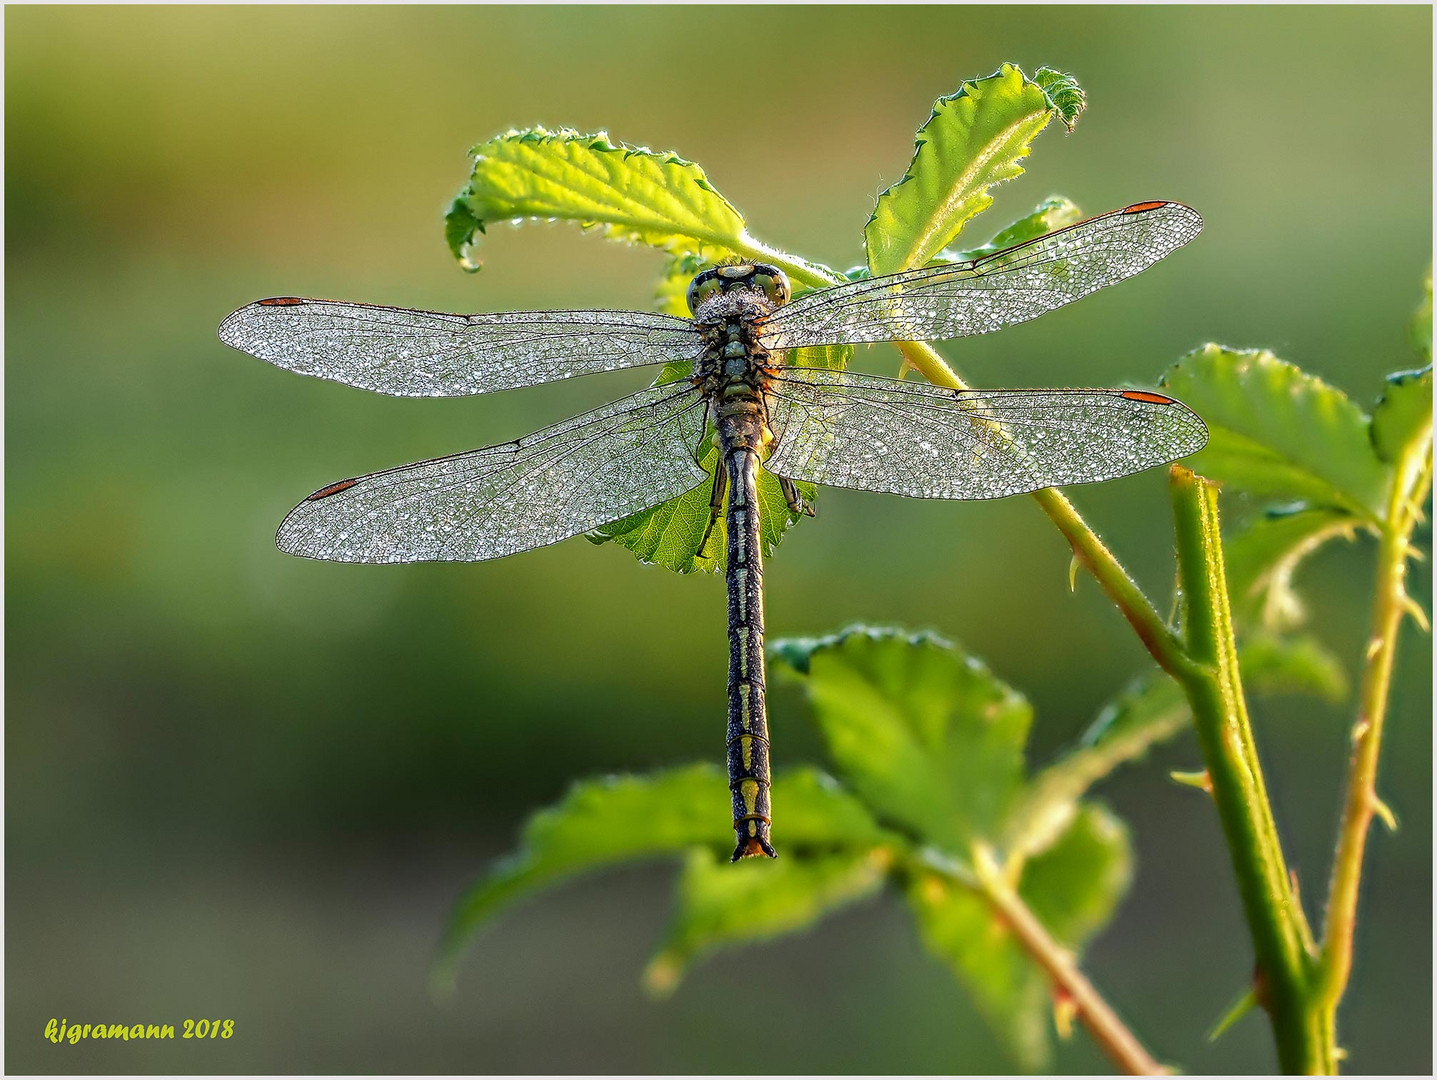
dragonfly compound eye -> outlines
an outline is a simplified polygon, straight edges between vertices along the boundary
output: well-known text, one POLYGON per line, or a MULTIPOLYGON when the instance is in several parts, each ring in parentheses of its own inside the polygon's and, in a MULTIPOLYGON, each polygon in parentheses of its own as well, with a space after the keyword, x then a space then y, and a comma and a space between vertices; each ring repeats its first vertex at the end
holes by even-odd
POLYGON ((791 288, 786 275, 775 267, 760 264, 756 268, 752 279, 755 285, 761 288, 770 302, 776 305, 782 305, 791 298, 791 288))
POLYGON ((687 294, 687 303, 691 314, 697 314, 699 307, 707 301, 723 291, 722 284, 717 275, 712 269, 702 273, 693 279, 689 286, 687 294))

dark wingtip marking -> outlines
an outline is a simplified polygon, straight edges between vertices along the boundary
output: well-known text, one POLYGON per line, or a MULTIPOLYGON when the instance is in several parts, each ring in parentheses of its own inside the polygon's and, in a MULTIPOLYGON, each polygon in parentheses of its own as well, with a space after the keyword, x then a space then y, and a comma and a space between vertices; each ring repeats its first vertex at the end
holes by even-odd
POLYGON ((327 486, 308 496, 305 501, 316 501, 351 488, 358 483, 358 479, 347 479, 327 486))
POLYGON ((1176 400, 1156 393, 1138 390, 1128 390, 1122 392, 1121 396, 1127 399, 1141 402, 1162 405, 1177 404, 1176 400))
POLYGON ((293 306, 302 304, 306 302, 303 298, 295 297, 277 297, 259 300, 257 303, 261 306, 293 306))
POLYGON ((1130 205, 1123 209, 1121 213, 1128 214, 1142 213, 1170 205, 1168 201, 1158 200, 1160 201, 1148 201, 1130 205))

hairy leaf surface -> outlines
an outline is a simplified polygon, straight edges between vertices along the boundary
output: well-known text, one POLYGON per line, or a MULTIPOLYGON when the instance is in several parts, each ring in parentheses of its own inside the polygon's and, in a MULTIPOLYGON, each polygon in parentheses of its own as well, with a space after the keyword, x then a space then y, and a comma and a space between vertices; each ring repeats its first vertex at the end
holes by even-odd
POLYGON ((1334 507, 1373 521, 1382 513, 1389 472, 1369 445, 1368 418, 1344 393, 1265 350, 1234 350, 1209 344, 1187 355, 1165 373, 1163 384, 1205 420, 1212 436, 1207 447, 1192 458, 1191 468, 1232 487, 1263 496, 1303 500, 1316 506, 1334 507))
POLYGON ((1083 104, 1081 91, 1070 77, 1043 69, 1033 81, 1014 65, 1005 65, 993 76, 964 83, 958 92, 935 102, 932 116, 917 133, 914 157, 902 180, 881 194, 865 230, 868 267, 877 276, 926 265, 957 237, 967 222, 992 203, 991 187, 1022 174, 1021 160, 1029 153, 1032 139, 1057 116, 1071 126, 1083 104))
POLYGON ((731 255, 744 236, 744 220, 737 210, 710 184, 701 167, 670 152, 659 152, 612 141, 606 133, 585 134, 569 129, 530 128, 506 133, 472 147, 473 167, 469 181, 456 198, 446 219, 446 238, 452 252, 466 267, 478 269, 470 250, 490 223, 531 219, 570 220, 609 238, 650 245, 677 254, 694 254, 712 262, 731 255))
POLYGON ((775 656, 801 674, 829 753, 844 780, 879 816, 953 852, 962 853, 973 840, 993 833, 1023 782, 1023 748, 1032 716, 1029 704, 978 661, 931 634, 911 636, 889 629, 853 628, 829 638, 788 640, 775 646, 775 656))

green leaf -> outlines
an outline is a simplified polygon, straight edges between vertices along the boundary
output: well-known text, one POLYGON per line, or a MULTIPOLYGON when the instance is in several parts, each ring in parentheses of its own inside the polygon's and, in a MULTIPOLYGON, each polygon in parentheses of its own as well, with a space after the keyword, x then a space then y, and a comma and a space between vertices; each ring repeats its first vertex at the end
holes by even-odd
POLYGON ((805 676, 804 683, 829 752, 846 784, 883 820, 895 823, 954 854, 962 854, 975 838, 992 835, 1023 784, 1023 748, 1032 714, 1028 703, 975 659, 934 635, 908 635, 892 629, 852 627, 830 638, 778 641, 771 652, 776 661, 805 676))
MULTIPOLYGON (((681 573, 723 571, 726 563, 726 510, 728 494, 702 554, 698 550, 709 521, 712 486, 711 480, 678 497, 585 534, 592 543, 601 544, 612 541, 633 552, 645 563, 653 563, 681 573)), ((770 556, 788 528, 802 518, 789 508, 778 477, 761 468, 756 479, 763 555, 770 556)), ((700 464, 711 478, 719 460, 718 447, 711 442, 700 464)), ((799 482, 795 485, 804 501, 812 505, 818 495, 815 485, 799 482)))
POLYGON ((987 243, 980 247, 959 252, 946 249, 933 258, 932 262, 955 262, 976 259, 1029 241, 1082 220, 1082 212, 1072 201, 1060 196, 1052 196, 1042 202, 1034 211, 1000 231, 987 243))
POLYGON ((1043 71, 1047 87, 1026 77, 1018 67, 1005 64, 995 75, 965 83, 956 94, 935 101, 932 116, 917 133, 914 157, 902 180, 881 194, 865 230, 868 267, 877 276, 925 265, 956 238, 966 223, 992 203, 990 187, 1022 174, 1020 160, 1029 153, 1031 140, 1057 115, 1071 125, 1081 107, 1081 92, 1070 78, 1043 71), (1062 109, 1049 94, 1049 89, 1062 101, 1062 109))
MULTIPOLYGON (((501 861, 463 896, 454 910, 440 951, 439 980, 447 982, 463 942, 503 907, 528 894, 587 871, 644 858, 705 849, 727 855, 731 842, 730 806, 726 777, 717 767, 705 764, 661 771, 642 777, 624 776, 577 782, 561 802, 537 813, 525 824, 518 851, 501 861)), ((783 815, 778 834, 790 859, 810 856, 897 850, 902 840, 881 828, 864 806, 832 778, 811 767, 778 773, 773 785, 773 801, 783 815)))
MULTIPOLYGON (((955 973, 1021 1068, 1028 1072, 1043 1071, 1051 1055, 1049 1024, 1051 993, 1047 976, 1013 936, 1006 924, 979 894, 946 876, 921 871, 911 875, 908 895, 924 945, 955 973)), ((1131 878, 1131 853, 1125 828, 1103 808, 1085 805, 1046 851, 1026 862, 1018 888, 1020 895, 1058 941, 1078 952, 1090 934, 1107 921, 1131 878)))
POLYGON ((1070 134, 1074 130, 1079 115, 1087 108, 1086 95, 1073 75, 1053 69, 1042 67, 1035 71, 1034 80, 1045 92, 1057 111, 1058 117, 1070 134))
POLYGON ((650 245, 677 254, 694 254, 712 262, 734 254, 745 240, 744 220, 737 210, 712 187, 701 167, 674 154, 612 142, 606 133, 584 134, 566 128, 556 131, 534 128, 509 132, 472 147, 472 175, 446 216, 446 239, 456 258, 473 267, 472 249, 487 225, 497 221, 554 219, 574 221, 609 238, 650 245))
POLYGON ((705 764, 663 771, 644 777, 613 777, 576 783, 560 803, 535 814, 524 827, 519 851, 499 863, 463 896, 453 912, 440 951, 440 976, 447 979, 460 946, 484 921, 521 896, 594 868, 706 846, 721 850, 731 842, 730 809, 726 778, 718 768, 705 764))
POLYGON ((1422 370, 1393 373, 1387 377, 1385 390, 1374 409, 1371 424, 1371 441, 1379 456, 1386 462, 1396 463, 1402 460, 1410 446, 1420 441, 1430 440, 1433 420, 1433 394, 1432 367, 1430 363, 1422 370))
POLYGON ((644 973, 645 987, 658 997, 670 994, 696 959, 721 947, 766 940, 810 927, 826 914, 879 892, 892 862, 892 851, 881 847, 774 860, 748 860, 735 864, 707 849, 694 850, 688 858, 678 889, 678 911, 661 947, 644 973))
POLYGON ((1306 617, 1305 608, 1291 584, 1298 566, 1327 541, 1338 536, 1351 539, 1357 520, 1340 510, 1299 504, 1291 507, 1270 508, 1224 538, 1224 558, 1230 592, 1239 622, 1253 622, 1272 630, 1288 630, 1300 625, 1306 617))
POLYGON ((1337 508, 1373 521, 1382 514, 1389 473, 1368 444, 1368 417, 1340 391, 1265 350, 1234 350, 1211 344, 1190 353, 1167 371, 1162 382, 1205 420, 1212 436, 1207 447, 1189 460, 1190 467, 1229 486, 1259 495, 1302 500, 1317 506, 1337 508))
POLYGON ((1409 324, 1409 338, 1414 347, 1425 359, 1430 366, 1432 359, 1432 330, 1433 296, 1432 268, 1430 264, 1424 280, 1424 295, 1409 324))
POLYGON ((1068 830, 1050 847, 1030 860, 1024 869, 1019 890, 1033 912, 1057 941, 1076 949, 1108 921, 1131 881, 1132 863, 1128 828, 1104 806, 1085 802, 1068 830))

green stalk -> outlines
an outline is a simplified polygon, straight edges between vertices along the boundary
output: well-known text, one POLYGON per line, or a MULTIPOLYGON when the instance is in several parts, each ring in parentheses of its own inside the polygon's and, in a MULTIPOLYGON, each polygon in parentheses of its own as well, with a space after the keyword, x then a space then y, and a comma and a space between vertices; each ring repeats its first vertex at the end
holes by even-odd
POLYGON ((1425 438, 1417 440, 1398 464, 1380 541, 1372 629, 1360 693, 1358 716, 1352 732, 1352 752, 1345 804, 1329 891, 1317 998, 1335 1048, 1336 1012, 1347 986, 1352 966, 1353 942, 1365 845, 1373 817, 1390 815, 1376 793, 1376 778, 1383 728, 1401 620, 1412 609, 1405 588, 1406 565, 1410 552, 1410 537, 1421 516, 1421 510, 1432 476, 1430 428, 1425 438))
POLYGON ((1192 707, 1195 727, 1236 878, 1256 956, 1254 988, 1272 1023, 1280 1066, 1287 1073, 1330 1073, 1335 1070, 1330 1037, 1320 1011, 1313 1007, 1313 959, 1310 933, 1285 863, 1252 734, 1238 668, 1219 527, 1217 484, 1175 465, 1170 472, 1180 578, 1186 604, 1188 672, 1180 679, 1192 707))

